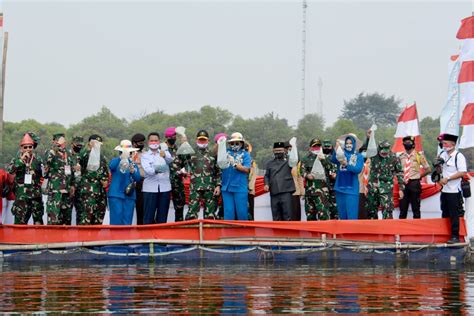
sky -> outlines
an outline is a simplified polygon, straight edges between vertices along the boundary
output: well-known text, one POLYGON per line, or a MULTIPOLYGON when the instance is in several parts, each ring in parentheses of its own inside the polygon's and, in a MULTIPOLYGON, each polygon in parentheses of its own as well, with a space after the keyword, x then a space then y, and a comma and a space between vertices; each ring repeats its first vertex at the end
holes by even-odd
MULTIPOLYGON (((245 118, 251 118, 273 112, 295 125, 302 115, 302 1, 31 1, 3 0, 4 30, 9 32, 5 94, 4 120, 17 122, 30 117, 41 122, 57 122, 68 126, 96 113, 105 105, 118 116, 130 120, 158 110, 173 113, 198 109, 204 105, 219 106, 245 118)), ((462 19, 472 14, 472 1, 386 1, 308 1, 306 45, 306 113, 317 113, 318 77, 322 80, 323 115, 328 125, 337 120, 344 103, 362 92, 370 93, 377 92, 400 98, 402 107, 416 101, 420 117, 438 117, 447 97, 448 59, 459 50, 459 42, 455 36, 462 19)))

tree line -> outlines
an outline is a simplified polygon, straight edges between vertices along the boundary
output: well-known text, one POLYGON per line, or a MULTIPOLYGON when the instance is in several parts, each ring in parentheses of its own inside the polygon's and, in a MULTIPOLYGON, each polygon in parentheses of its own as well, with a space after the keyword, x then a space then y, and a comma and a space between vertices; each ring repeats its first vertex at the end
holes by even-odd
MULTIPOLYGON (((144 114, 132 120, 117 117, 110 109, 104 106, 95 114, 85 118, 76 124, 66 127, 59 123, 41 123, 32 119, 27 119, 20 122, 4 122, 4 147, 0 163, 7 164, 17 152, 20 139, 25 132, 33 131, 42 138, 38 149, 39 153, 43 153, 49 148, 53 134, 64 132, 69 140, 74 136, 83 136, 86 140, 90 134, 100 134, 104 139, 103 152, 108 159, 117 154, 112 150, 123 139, 130 139, 134 133, 142 133, 146 135, 151 132, 156 131, 162 135, 165 129, 170 126, 186 126, 188 139, 193 140, 197 132, 201 129, 206 129, 212 137, 216 134, 222 132, 229 134, 235 131, 241 132, 253 147, 252 155, 261 169, 272 154, 272 146, 275 141, 286 141, 295 135, 298 140, 298 148, 301 153, 307 149, 309 141, 313 138, 329 139, 334 142, 337 137, 350 132, 356 134, 361 140, 365 140, 366 131, 374 122, 379 126, 376 135, 377 142, 387 138, 393 145, 397 119, 401 110, 400 105, 401 101, 394 96, 386 97, 382 94, 376 93, 368 94, 362 93, 352 99, 344 102, 344 107, 338 120, 330 126, 326 126, 324 118, 316 114, 308 114, 298 121, 296 126, 289 125, 288 120, 272 112, 253 118, 244 118, 220 107, 206 105, 195 111, 186 111, 175 114, 168 114, 162 111, 158 111, 148 114, 144 114)), ((423 140, 423 147, 429 161, 436 156, 437 150, 436 138, 439 133, 439 119, 425 117, 420 123, 423 140)))

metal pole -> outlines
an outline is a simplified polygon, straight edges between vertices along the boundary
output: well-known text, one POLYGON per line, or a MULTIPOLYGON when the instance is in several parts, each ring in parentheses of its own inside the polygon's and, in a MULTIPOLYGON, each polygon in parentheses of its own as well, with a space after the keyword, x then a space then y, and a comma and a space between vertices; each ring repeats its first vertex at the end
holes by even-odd
POLYGON ((3 147, 4 127, 4 123, 3 119, 4 113, 4 98, 5 84, 6 64, 6 60, 8 44, 8 32, 5 32, 4 35, 3 51, 2 70, 1 77, 2 83, 0 89, 0 156, 3 160, 3 147))
POLYGON ((305 115, 305 105, 306 101, 305 90, 305 85, 306 53, 306 14, 307 4, 306 0, 303 0, 303 19, 302 40, 302 80, 301 85, 302 83, 301 91, 302 95, 301 97, 302 115, 302 119, 305 115))

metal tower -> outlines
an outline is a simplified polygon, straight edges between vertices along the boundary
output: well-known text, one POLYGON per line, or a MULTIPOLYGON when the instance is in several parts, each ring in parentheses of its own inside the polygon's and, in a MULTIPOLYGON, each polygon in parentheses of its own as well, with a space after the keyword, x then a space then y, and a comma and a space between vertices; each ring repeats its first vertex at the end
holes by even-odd
POLYGON ((301 93, 301 101, 302 113, 302 117, 304 117, 306 113, 305 109, 306 99, 305 86, 306 76, 306 14, 307 4, 306 0, 303 0, 302 9, 303 7, 303 13, 302 20, 303 24, 302 33, 302 72, 301 93))
POLYGON ((323 82, 321 78, 322 77, 319 77, 317 85, 318 85, 318 95, 317 108, 317 112, 322 118, 323 116, 323 101, 322 96, 323 82))

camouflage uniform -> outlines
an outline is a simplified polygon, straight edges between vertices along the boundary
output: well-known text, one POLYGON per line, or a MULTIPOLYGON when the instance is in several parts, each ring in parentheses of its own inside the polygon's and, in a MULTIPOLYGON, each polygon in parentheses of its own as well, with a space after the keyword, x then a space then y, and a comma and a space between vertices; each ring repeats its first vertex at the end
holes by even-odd
POLYGON ((45 167, 47 171, 45 178, 48 178, 48 197, 46 207, 48 218, 48 225, 71 225, 72 203, 71 190, 74 186, 73 179, 73 162, 67 154, 65 149, 61 149, 54 145, 54 147, 47 152, 45 167))
POLYGON ((79 224, 83 211, 83 204, 81 200, 81 195, 78 189, 78 185, 80 182, 81 178, 80 171, 79 173, 75 171, 74 170, 74 166, 78 165, 79 164, 80 166, 80 153, 76 153, 74 150, 70 149, 68 152, 69 156, 68 158, 70 161, 71 166, 73 174, 73 180, 75 188, 75 191, 73 196, 72 197, 72 205, 75 209, 76 213, 76 224, 79 224))
MULTIPOLYGON (((175 221, 183 221, 183 212, 185 204, 185 192, 183 180, 183 176, 177 173, 181 169, 176 169, 177 166, 174 164, 170 164, 170 179, 172 190, 172 196, 173 204, 175 211, 175 221)), ((177 146, 172 147, 168 147, 168 150, 173 158, 176 159, 177 146)))
POLYGON ((331 199, 327 182, 327 177, 328 169, 330 166, 327 158, 320 160, 326 172, 326 180, 315 179, 311 180, 307 179, 306 176, 311 173, 314 162, 317 156, 313 154, 309 154, 301 160, 300 175, 305 178, 305 211, 308 221, 317 220, 327 220, 331 218, 331 199))
POLYGON ((404 190, 403 173, 403 169, 399 158, 389 151, 388 157, 383 157, 379 154, 382 148, 390 149, 390 144, 384 140, 379 146, 379 153, 370 159, 370 171, 368 181, 367 206, 368 216, 369 219, 378 219, 378 209, 382 207, 384 219, 393 219, 394 202, 393 198, 394 178, 396 175, 400 190, 404 190))
POLYGON ((337 165, 331 162, 331 155, 327 155, 326 162, 327 160, 327 168, 325 168, 326 174, 326 176, 328 180, 328 185, 330 201, 330 213, 331 219, 339 219, 336 201, 336 192, 334 189, 335 181, 335 177, 330 176, 337 174, 337 165))
POLYGON ((83 207, 82 213, 78 224, 83 225, 91 225, 102 224, 103 219, 106 211, 107 201, 106 192, 101 182, 106 180, 108 183, 109 171, 107 163, 101 152, 100 163, 100 168, 96 171, 91 171, 87 170, 87 166, 89 158, 90 150, 84 147, 79 156, 79 159, 81 167, 81 178, 77 187, 83 207))
POLYGON ((216 219, 216 200, 214 196, 214 191, 216 187, 221 185, 221 172, 217 165, 216 159, 209 151, 209 149, 196 149, 196 154, 179 156, 174 159, 173 164, 175 169, 178 170, 185 167, 190 175, 190 194, 188 203, 189 207, 188 211, 186 215, 186 220, 199 218, 198 217, 201 204, 204 209, 204 218, 209 219, 216 219))
POLYGON ((15 200, 11 211, 15 218, 15 224, 27 224, 32 214, 35 225, 37 223, 43 224, 43 218, 44 209, 41 190, 42 164, 42 159, 34 154, 29 167, 20 159, 21 152, 18 152, 9 165, 8 169, 8 173, 14 176, 14 186, 15 200), (31 174, 32 178, 31 184, 24 184, 26 174, 31 174))

